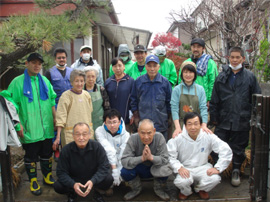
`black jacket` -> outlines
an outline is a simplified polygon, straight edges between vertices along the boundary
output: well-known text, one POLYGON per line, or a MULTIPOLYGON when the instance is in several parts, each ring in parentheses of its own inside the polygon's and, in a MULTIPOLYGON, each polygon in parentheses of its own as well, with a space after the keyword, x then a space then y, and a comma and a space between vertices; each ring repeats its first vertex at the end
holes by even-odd
POLYGON ((57 166, 56 174, 60 183, 68 187, 73 188, 74 184, 78 182, 85 184, 89 180, 93 181, 93 185, 100 183, 109 174, 110 170, 110 165, 107 158, 106 153, 104 149, 101 144, 93 140, 89 140, 87 146, 83 149, 78 148, 75 142, 71 142, 62 149, 57 166))
POLYGON ((211 101, 210 102, 210 118, 211 122, 218 122, 217 127, 227 130, 238 131, 248 131, 250 128, 250 122, 252 106, 252 94, 260 94, 261 90, 256 78, 252 72, 246 69, 244 69, 236 79, 233 87, 230 86, 229 81, 229 76, 232 71, 228 64, 223 67, 223 72, 220 73, 216 79, 214 84, 211 101))

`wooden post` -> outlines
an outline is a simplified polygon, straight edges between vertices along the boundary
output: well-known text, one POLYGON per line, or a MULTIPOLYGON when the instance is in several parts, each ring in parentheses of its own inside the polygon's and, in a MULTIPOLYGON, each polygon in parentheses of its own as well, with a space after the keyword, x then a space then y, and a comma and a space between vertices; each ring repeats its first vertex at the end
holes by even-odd
POLYGON ((3 201, 6 202, 14 202, 15 200, 13 184, 11 166, 11 160, 10 151, 10 147, 8 146, 6 150, 7 151, 2 152, 1 150, 0 154, 1 170, 2 179, 3 195, 3 201))

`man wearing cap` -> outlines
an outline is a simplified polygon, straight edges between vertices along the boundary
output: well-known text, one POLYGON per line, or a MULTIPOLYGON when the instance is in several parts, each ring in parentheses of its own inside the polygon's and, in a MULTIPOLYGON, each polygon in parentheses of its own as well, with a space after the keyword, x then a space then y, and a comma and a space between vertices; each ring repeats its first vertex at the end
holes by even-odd
MULTIPOLYGON (((125 73, 131 68, 134 63, 132 60, 132 57, 129 49, 127 44, 120 44, 118 50, 118 57, 122 59, 125 66, 125 68, 124 73, 125 73)), ((110 65, 110 69, 109 76, 111 77, 114 73, 112 69, 112 65, 110 65)))
MULTIPOLYGON (((205 47, 205 42, 203 39, 199 38, 195 38, 191 41, 191 45, 192 57, 185 61, 191 61, 195 63, 197 67, 197 78, 195 82, 200 85, 203 86, 206 94, 207 101, 207 105, 209 108, 209 103, 211 99, 212 93, 213 88, 215 80, 218 74, 217 66, 213 59, 212 60, 212 56, 204 53, 205 47)), ((179 83, 181 82, 181 79, 179 75, 179 83)), ((181 72, 178 74, 181 75, 181 72)))
POLYGON ((99 73, 98 74, 96 81, 96 83, 102 86, 104 86, 103 75, 102 70, 100 66, 97 62, 97 61, 92 58, 91 55, 91 47, 87 45, 82 45, 80 49, 80 58, 74 62, 71 66, 71 68, 82 70, 87 66, 93 66, 97 67, 99 73))
POLYGON ((160 66, 158 57, 154 55, 149 55, 146 59, 145 66, 147 74, 139 77, 134 83, 131 94, 131 109, 133 113, 133 117, 131 121, 132 122, 134 121, 136 125, 140 119, 148 119, 152 120, 157 131, 163 134, 167 141, 168 118, 170 117, 171 113, 170 101, 171 97, 172 88, 168 80, 164 77, 158 72, 160 66))
POLYGON ((24 161, 26 170, 30 181, 30 190, 35 195, 41 195, 41 189, 37 181, 37 177, 36 162, 40 161, 40 165, 43 176, 43 180, 44 184, 53 185, 55 180, 52 177, 52 139, 54 135, 55 101, 56 95, 51 84, 47 78, 39 74, 42 67, 43 59, 41 55, 37 53, 30 53, 25 64, 27 68, 23 74, 13 79, 8 88, 8 91, 12 94, 12 98, 19 107, 20 129, 17 133, 25 151, 24 161))
POLYGON ((128 74, 130 76, 135 80, 140 76, 146 74, 147 72, 145 68, 145 59, 147 55, 147 50, 145 46, 139 44, 134 47, 134 55, 136 59, 136 62, 132 65, 130 69, 126 70, 126 74, 128 74))
POLYGON ((166 77, 171 84, 172 86, 176 86, 175 85, 177 81, 177 75, 175 66, 173 61, 167 58, 166 57, 166 49, 165 47, 160 45, 161 46, 157 46, 154 50, 154 54, 159 58, 160 63, 160 67, 159 72, 162 76, 166 77))

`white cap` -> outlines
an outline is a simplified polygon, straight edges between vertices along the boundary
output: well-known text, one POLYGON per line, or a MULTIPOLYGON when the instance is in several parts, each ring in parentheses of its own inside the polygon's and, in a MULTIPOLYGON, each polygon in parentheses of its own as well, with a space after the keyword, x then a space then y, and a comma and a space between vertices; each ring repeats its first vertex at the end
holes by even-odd
POLYGON ((156 47, 155 46, 154 52, 156 56, 165 56, 166 54, 166 48, 164 46, 160 45, 156 47))
POLYGON ((81 45, 80 52, 84 49, 90 49, 90 52, 92 50, 90 46, 88 45, 83 45, 82 47, 81 45))

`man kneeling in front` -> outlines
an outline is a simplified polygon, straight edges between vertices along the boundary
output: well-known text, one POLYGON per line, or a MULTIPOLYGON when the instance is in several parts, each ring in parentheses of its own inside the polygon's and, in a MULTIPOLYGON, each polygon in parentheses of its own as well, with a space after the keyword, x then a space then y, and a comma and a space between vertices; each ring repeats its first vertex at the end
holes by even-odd
MULTIPOLYGON (((77 123, 73 128, 73 135, 74 141, 65 146, 62 150, 59 159, 56 172, 58 179, 54 184, 54 188, 57 193, 62 194, 68 194, 68 201, 70 202, 74 201, 77 195, 82 197, 86 197, 94 189, 92 188, 97 188, 101 190, 105 190, 109 189, 113 182, 112 176, 110 172, 110 165, 107 158, 106 153, 104 149, 101 144, 96 141, 89 139, 91 138, 90 129, 89 125, 85 123, 77 123)), ((100 202, 104 201, 103 197, 96 191, 94 191, 93 197, 95 201, 100 202)))
POLYGON ((172 170, 169 163, 167 147, 166 146, 166 141, 164 137, 161 133, 157 132, 152 121, 148 119, 143 119, 139 124, 138 133, 131 135, 128 141, 121 160, 123 168, 122 167, 121 174, 122 178, 130 185, 131 191, 127 193, 124 197, 125 200, 130 200, 140 194, 142 188, 141 185, 140 178, 154 178, 154 191, 157 196, 164 200, 168 200, 170 199, 169 195, 165 191, 168 176, 172 173, 172 170))
POLYGON ((227 168, 232 159, 232 152, 228 144, 221 140, 215 134, 208 134, 201 130, 202 122, 201 116, 197 113, 191 112, 184 117, 185 130, 176 137, 168 142, 167 146, 169 154, 169 160, 172 167, 173 167, 174 173, 177 173, 176 179, 174 180, 174 184, 180 189, 179 198, 181 200, 185 200, 192 192, 191 185, 194 184, 194 190, 199 193, 200 198, 205 199, 209 199, 209 195, 208 192, 214 188, 220 182, 221 178, 219 174, 227 168), (220 156, 213 168, 212 164, 208 163, 208 156, 212 151, 216 152, 220 156))

